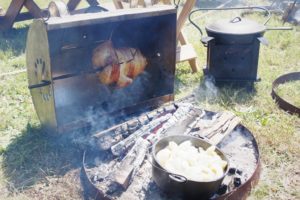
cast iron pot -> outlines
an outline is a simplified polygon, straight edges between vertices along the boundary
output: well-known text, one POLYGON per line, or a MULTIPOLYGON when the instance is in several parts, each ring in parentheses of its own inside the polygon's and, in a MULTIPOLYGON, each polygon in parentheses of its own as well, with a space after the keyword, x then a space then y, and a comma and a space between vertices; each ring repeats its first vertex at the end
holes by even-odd
POLYGON ((268 28, 264 25, 270 20, 270 12, 266 9, 262 7, 237 7, 235 8, 223 8, 219 9, 211 8, 202 8, 192 11, 189 16, 190 21, 199 31, 201 35, 201 41, 206 48, 207 46, 207 67, 204 72, 213 76, 217 82, 222 81, 254 81, 258 80, 257 73, 260 43, 267 45, 267 41, 263 36, 266 30, 290 30, 290 27, 272 28, 268 28), (239 17, 235 17, 234 19, 221 19, 206 26, 207 37, 204 37, 200 27, 195 24, 191 19, 192 14, 199 11, 206 10, 236 10, 238 9, 260 9, 267 13, 267 20, 262 24, 257 23, 257 22, 239 17))
POLYGON ((269 10, 265 8, 256 6, 254 7, 244 7, 222 8, 200 8, 192 11, 189 16, 189 20, 199 31, 201 35, 201 41, 206 47, 209 41, 216 40, 217 43, 230 44, 244 44, 253 43, 254 39, 258 39, 262 44, 267 44, 267 40, 263 38, 263 36, 266 30, 292 30, 292 27, 277 27, 273 28, 265 26, 271 18, 271 14, 269 10), (206 30, 208 37, 203 37, 203 33, 199 26, 192 20, 192 15, 197 12, 205 10, 244 10, 247 9, 259 9, 265 11, 267 17, 266 21, 262 24, 257 23, 257 22, 239 17, 236 17, 232 19, 225 19, 219 20, 210 24, 206 26, 206 30))
POLYGON ((168 146, 169 142, 173 141, 178 144, 188 140, 196 147, 202 147, 204 150, 212 146, 210 143, 202 139, 196 137, 185 135, 171 135, 173 136, 168 136, 161 139, 154 144, 152 150, 152 159, 153 157, 152 166, 152 176, 155 183, 164 191, 169 194, 174 195, 181 197, 185 199, 209 199, 219 188, 224 178, 227 173, 229 164, 228 160, 220 149, 216 148, 216 151, 219 156, 228 163, 223 176, 217 179, 210 181, 205 182, 201 182, 190 180, 181 175, 175 174, 163 168, 158 162, 156 158, 156 154, 161 150, 168 146))

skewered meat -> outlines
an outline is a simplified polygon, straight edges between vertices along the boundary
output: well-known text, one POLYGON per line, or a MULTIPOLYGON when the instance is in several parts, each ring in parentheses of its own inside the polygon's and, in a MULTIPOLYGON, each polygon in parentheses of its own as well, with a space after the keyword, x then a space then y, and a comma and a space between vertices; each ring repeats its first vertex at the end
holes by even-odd
POLYGON ((103 71, 98 74, 98 77, 101 83, 108 85, 115 84, 120 88, 125 87, 132 83, 134 78, 138 76, 139 74, 143 72, 147 64, 146 58, 142 54, 139 49, 131 48, 114 48, 111 41, 106 41, 94 49, 93 54, 92 61, 94 67, 106 67, 103 71))

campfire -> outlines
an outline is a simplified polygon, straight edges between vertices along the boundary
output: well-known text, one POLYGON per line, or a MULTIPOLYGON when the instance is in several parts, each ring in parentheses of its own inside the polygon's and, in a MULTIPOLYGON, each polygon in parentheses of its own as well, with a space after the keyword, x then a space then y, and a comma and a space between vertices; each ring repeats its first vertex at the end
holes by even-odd
POLYGON ((227 156, 229 160, 229 170, 222 183, 218 191, 212 198, 220 199, 233 198, 237 196, 245 196, 250 189, 252 184, 256 181, 259 171, 259 154, 257 145, 253 136, 244 126, 240 125, 240 120, 236 116, 229 112, 217 113, 206 111, 193 105, 190 98, 184 101, 172 103, 155 110, 148 112, 130 120, 98 133, 93 136, 93 143, 92 147, 93 151, 86 151, 83 160, 83 168, 86 184, 89 185, 92 197, 100 199, 168 199, 174 197, 164 193, 155 183, 152 178, 152 166, 153 162, 150 154, 152 145, 160 138, 167 136, 180 134, 193 136, 203 138, 220 148, 227 156))
MULTIPOLYGON (((57 132, 62 133, 87 127, 90 132, 85 139, 89 144, 85 151, 83 158, 83 184, 91 197, 97 199, 173 199, 174 195, 168 193, 153 179, 154 169, 154 161, 151 156, 153 145, 162 138, 177 135, 193 137, 210 145, 225 157, 226 163, 224 173, 211 198, 216 199, 232 199, 245 197, 259 176, 259 154, 256 142, 252 134, 240 123, 240 119, 230 112, 224 112, 218 113, 204 110, 196 106, 194 95, 174 102, 175 57, 176 53, 176 8, 167 7, 118 11, 119 12, 82 14, 70 17, 51 18, 47 21, 37 20, 32 24, 28 34, 27 47, 27 59, 29 86, 35 107, 43 127, 50 132, 57 132)), ((182 176, 172 174, 173 181, 177 181, 179 188, 190 181, 186 178, 182 181, 182 176)), ((182 198, 181 194, 176 194, 176 198, 182 198)))

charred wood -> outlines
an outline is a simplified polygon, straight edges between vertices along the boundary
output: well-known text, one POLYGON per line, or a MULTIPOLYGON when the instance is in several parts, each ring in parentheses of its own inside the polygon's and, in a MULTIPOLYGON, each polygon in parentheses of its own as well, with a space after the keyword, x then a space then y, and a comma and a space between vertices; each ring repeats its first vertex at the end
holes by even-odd
POLYGON ((113 174, 113 179, 116 183, 120 185, 126 190, 131 182, 131 179, 136 173, 139 168, 143 162, 148 150, 150 143, 142 138, 138 138, 135 144, 125 157, 121 162, 113 174))
POLYGON ((139 129, 133 133, 123 140, 112 146, 111 149, 112 154, 116 156, 119 156, 126 152, 135 142, 138 138, 142 137, 151 133, 151 131, 161 124, 168 120, 171 116, 170 112, 169 114, 163 116, 156 119, 155 119, 146 125, 143 126, 139 129))

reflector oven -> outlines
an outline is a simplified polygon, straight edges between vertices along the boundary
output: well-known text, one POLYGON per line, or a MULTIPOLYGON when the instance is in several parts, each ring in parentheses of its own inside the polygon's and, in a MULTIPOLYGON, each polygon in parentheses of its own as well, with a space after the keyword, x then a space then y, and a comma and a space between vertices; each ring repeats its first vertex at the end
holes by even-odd
POLYGON ((103 122, 107 121, 107 126, 110 126, 110 116, 116 115, 120 116, 138 112, 141 108, 154 107, 173 99, 176 46, 176 10, 172 7, 161 7, 159 8, 135 9, 112 12, 81 14, 59 18, 55 16, 46 21, 40 19, 34 21, 29 30, 27 41, 27 50, 26 54, 29 85, 35 108, 42 124, 49 131, 62 132, 72 129, 84 127, 92 124, 91 116, 95 116, 103 122))

